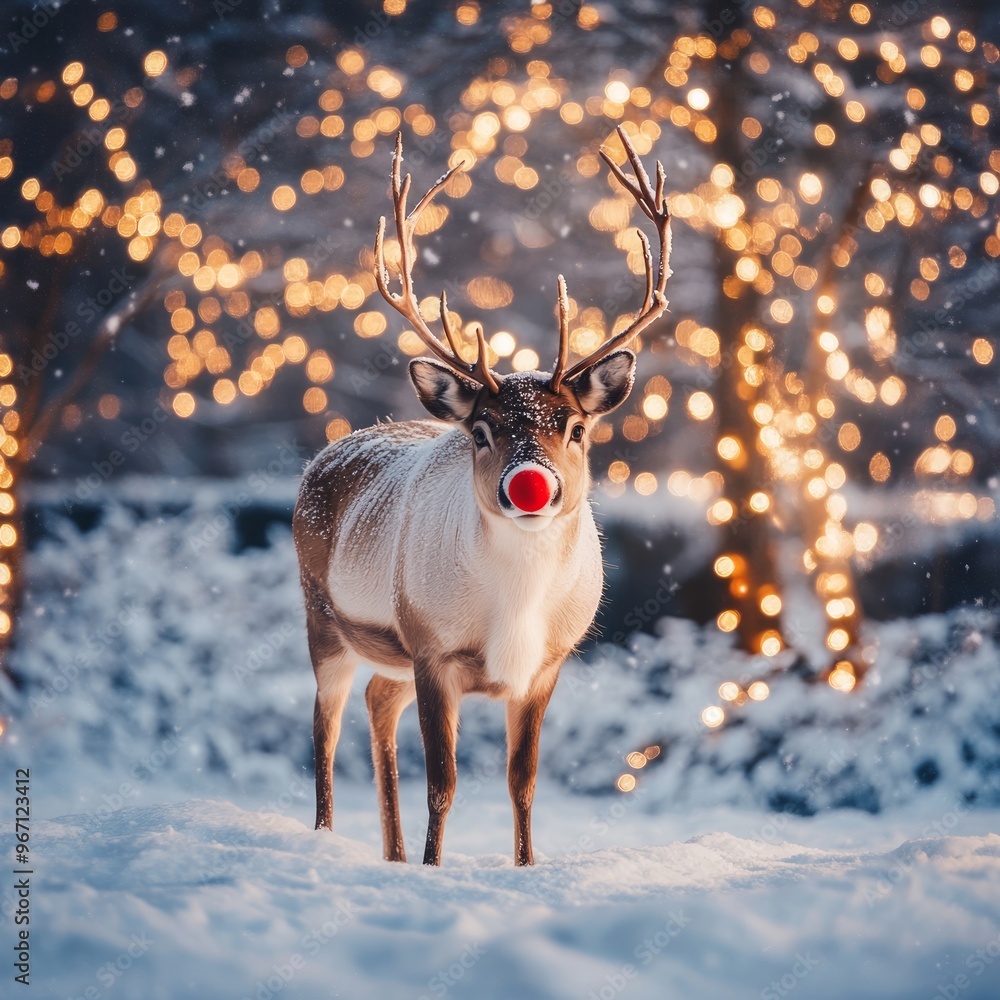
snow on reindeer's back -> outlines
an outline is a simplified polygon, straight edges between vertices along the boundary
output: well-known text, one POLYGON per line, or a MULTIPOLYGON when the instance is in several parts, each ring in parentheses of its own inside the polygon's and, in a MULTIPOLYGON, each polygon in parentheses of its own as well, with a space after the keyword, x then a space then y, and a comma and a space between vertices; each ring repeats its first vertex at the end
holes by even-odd
MULTIPOLYGON (((385 545, 396 546, 409 520, 421 518, 410 503, 400 501, 406 496, 420 495, 421 486, 440 476, 460 476, 469 472, 468 437, 443 422, 427 420, 384 424, 364 429, 334 443, 317 457, 307 474, 317 474, 327 481, 326 489, 310 493, 312 510, 303 512, 318 529, 329 535, 336 521, 336 539, 330 564, 330 584, 336 591, 344 612, 369 620, 374 606, 382 606, 391 587, 392 568, 397 560, 385 545)), ((445 495, 456 491, 447 487, 445 495)))
POLYGON ((357 528, 368 531, 385 523, 385 518, 400 513, 399 494, 412 479, 432 474, 436 467, 450 466, 456 451, 467 440, 452 427, 439 421, 423 420, 377 425, 355 433, 339 442, 342 446, 329 460, 358 480, 342 513, 342 525, 349 536, 357 528))
POLYGON ((430 445, 451 428, 438 421, 420 420, 381 424, 358 430, 332 443, 316 455, 304 471, 304 481, 316 476, 329 482, 326 489, 300 491, 298 506, 299 516, 304 517, 313 528, 324 533, 331 514, 330 492, 341 494, 346 502, 340 513, 360 497, 371 503, 386 486, 398 488, 415 465, 423 461, 427 450, 419 445, 430 445), (365 490, 370 485, 377 487, 372 491, 365 490))

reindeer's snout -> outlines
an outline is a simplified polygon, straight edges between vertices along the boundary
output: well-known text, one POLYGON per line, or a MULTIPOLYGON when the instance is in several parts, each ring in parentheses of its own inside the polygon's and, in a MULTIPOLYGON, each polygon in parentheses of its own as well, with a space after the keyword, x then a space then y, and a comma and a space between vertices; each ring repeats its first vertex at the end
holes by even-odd
POLYGON ((521 468, 509 480, 506 487, 508 496, 516 508, 527 513, 535 513, 548 504, 552 495, 549 480, 539 468, 521 468))
POLYGON ((561 483, 553 471, 535 462, 520 462, 508 470, 501 482, 499 492, 500 507, 505 515, 518 520, 522 527, 527 527, 529 522, 546 522, 558 512, 562 495, 561 483))

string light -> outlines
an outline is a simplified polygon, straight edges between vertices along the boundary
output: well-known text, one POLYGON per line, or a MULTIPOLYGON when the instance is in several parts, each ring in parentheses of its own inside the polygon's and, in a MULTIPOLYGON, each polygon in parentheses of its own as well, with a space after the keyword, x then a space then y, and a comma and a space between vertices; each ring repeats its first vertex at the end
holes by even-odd
MULTIPOLYGON (((710 328, 702 317, 681 317, 674 330, 680 361, 718 374, 734 370, 735 403, 724 406, 717 388, 699 387, 671 406, 673 387, 663 375, 650 379, 618 426, 597 432, 639 443, 675 419, 718 424, 710 470, 656 475, 631 458, 609 460, 606 483, 648 497, 666 491, 702 506, 709 523, 725 531, 725 547, 712 566, 726 601, 716 620, 719 630, 737 634, 746 650, 779 661, 785 648, 783 587, 742 548, 744 534, 780 523, 786 495, 794 492, 807 512, 801 557, 825 614, 825 643, 836 659, 830 686, 848 692, 861 678, 863 665, 854 661, 861 608, 852 580, 852 560, 876 552, 881 536, 876 524, 852 518, 848 500, 852 476, 877 489, 907 472, 907 458, 874 449, 865 412, 905 405, 907 379, 881 370, 900 350, 898 295, 924 301, 970 261, 970 247, 951 246, 920 256, 898 289, 896 274, 856 273, 859 245, 964 213, 984 223, 1000 187, 1000 155, 991 150, 967 177, 958 167, 919 87, 898 85, 907 120, 867 182, 846 238, 837 237, 833 178, 820 168, 870 114, 852 82, 861 53, 877 52, 879 79, 888 86, 914 66, 940 69, 972 130, 992 125, 975 37, 939 14, 925 20, 919 54, 880 36, 877 51, 857 43, 876 39, 870 8, 857 3, 844 10, 830 40, 805 30, 778 44, 786 22, 763 5, 753 9, 744 28, 723 35, 683 34, 674 39, 657 81, 636 86, 618 69, 590 93, 576 92, 544 56, 555 27, 553 5, 538 4, 504 22, 510 56, 466 83, 457 112, 444 119, 409 99, 399 67, 374 65, 362 47, 342 47, 316 95, 296 119, 293 141, 314 152, 325 139, 338 139, 337 154, 318 153, 303 172, 279 178, 268 161, 229 156, 222 164, 232 198, 260 200, 275 219, 315 208, 346 184, 350 161, 371 157, 379 140, 403 127, 419 136, 448 135, 449 164, 465 163, 446 189, 450 200, 422 216, 420 234, 439 231, 488 168, 497 181, 527 194, 540 191, 546 176, 530 153, 539 122, 603 128, 613 156, 622 152, 607 123, 622 122, 643 156, 668 132, 686 135, 711 156, 706 176, 690 190, 668 192, 676 220, 716 238, 732 269, 721 285, 724 298, 754 295, 761 308, 739 331, 710 328), (720 101, 707 72, 716 60, 740 60, 750 73, 764 75, 784 64, 811 75, 842 114, 825 114, 808 128, 818 156, 793 177, 761 165, 751 181, 718 151, 720 101), (794 373, 780 345, 805 323, 809 362, 794 373), (834 235, 828 268, 814 250, 834 235), (852 324, 862 322, 864 350, 852 342, 852 324)), ((134 125, 111 112, 119 104, 140 110, 149 88, 104 95, 82 61, 71 60, 49 81, 27 85, 11 79, 0 82, 0 100, 49 101, 60 91, 89 128, 98 128, 105 176, 64 203, 43 177, 26 175, 10 142, 0 139, 0 178, 34 216, 0 230, 0 279, 5 255, 26 252, 67 258, 94 228, 117 234, 131 262, 166 261, 179 286, 162 298, 168 317, 163 378, 168 404, 180 420, 268 391, 285 367, 303 364, 301 404, 333 441, 351 431, 350 423, 331 409, 339 360, 301 331, 307 317, 343 309, 344 328, 363 340, 393 337, 392 346, 410 357, 424 350, 411 331, 393 332, 369 300, 375 290, 370 255, 355 262, 276 259, 271 248, 237 245, 186 215, 183 202, 168 212, 130 141, 134 125), (277 294, 264 300, 252 287, 263 271, 277 278, 277 294), (225 340, 226 326, 236 320, 251 334, 239 349, 225 340)), ((930 440, 912 463, 921 483, 916 510, 929 521, 991 517, 992 502, 961 483, 977 469, 965 430, 951 414, 938 413, 930 440)), ((0 352, 0 519, 15 513, 22 437, 12 355, 0 352)), ((642 273, 642 252, 631 207, 614 182, 588 215, 589 224, 625 252, 631 270, 642 273)), ((570 350, 582 356, 612 335, 619 318, 585 302, 570 303, 570 350)), ((470 308, 499 310, 515 304, 514 289, 498 275, 472 276, 465 287, 470 308)), ((505 329, 491 336, 488 347, 517 371, 535 370, 543 362, 535 348, 505 329)), ((768 698, 769 684, 724 681, 718 697, 733 708, 768 698)), ((184 72, 166 52, 152 48, 134 68, 162 84, 184 72)), ((973 371, 995 364, 995 337, 977 335, 966 348, 973 371)), ((288 73, 310 67, 322 55, 296 43, 283 52, 288 73)), ((11 567, 0 571, 0 635, 10 630, 11 567)), ((567 162, 580 178, 593 178, 603 167, 589 147, 567 162)), ((575 14, 576 28, 590 32, 602 23, 599 8, 584 4, 575 14)), ((767 121, 744 115, 737 126, 750 144, 767 132, 767 121)), ((456 23, 466 28, 479 23, 481 5, 470 0, 455 8, 456 23)), ((13 520, 0 520, 0 546, 13 549, 20 541, 13 520)), ((982 247, 991 258, 1000 257, 1000 231, 986 227, 982 247)), ((709 729, 724 725, 727 712, 710 705, 700 716, 709 729)), ((116 405, 106 395, 96 406, 105 420, 118 419, 116 405)), ((105 12, 95 22, 102 33, 117 30, 118 16, 105 12)), ((518 238, 528 248, 545 237, 526 226, 518 238)), ((387 17, 405 12, 406 0, 385 0, 387 17)), ((452 315, 468 344, 471 318, 452 315)), ((399 260, 399 248, 391 239, 386 249, 390 268, 399 260)), ((64 427, 80 420, 79 408, 63 413, 64 427)))

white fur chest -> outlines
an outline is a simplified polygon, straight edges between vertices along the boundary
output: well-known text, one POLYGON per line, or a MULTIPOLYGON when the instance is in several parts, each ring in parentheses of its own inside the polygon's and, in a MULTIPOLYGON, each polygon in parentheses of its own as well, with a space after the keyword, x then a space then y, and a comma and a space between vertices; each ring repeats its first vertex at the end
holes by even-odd
POLYGON ((602 565, 598 536, 589 505, 554 520, 542 531, 527 533, 507 518, 483 516, 474 497, 471 470, 463 453, 452 460, 463 442, 444 434, 407 454, 408 463, 383 471, 377 486, 345 510, 340 528, 353 543, 335 547, 329 573, 329 587, 337 610, 357 623, 395 630, 414 655, 439 660, 458 650, 482 650, 487 680, 507 686, 515 697, 524 696, 548 655, 563 655, 577 643, 593 620, 602 590, 602 565))
POLYGON ((508 685, 516 698, 525 695, 536 673, 554 650, 562 653, 574 646, 593 619, 600 596, 602 580, 599 542, 589 509, 585 508, 578 518, 557 521, 543 532, 529 535, 510 523, 499 525, 488 542, 495 571, 494 585, 483 596, 489 627, 484 648, 488 680, 508 685))

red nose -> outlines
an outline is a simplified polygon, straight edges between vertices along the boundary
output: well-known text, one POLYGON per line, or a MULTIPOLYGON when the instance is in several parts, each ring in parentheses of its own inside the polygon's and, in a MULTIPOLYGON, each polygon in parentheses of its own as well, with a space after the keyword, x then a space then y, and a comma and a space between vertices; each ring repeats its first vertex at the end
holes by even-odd
POLYGON ((517 473, 510 481, 507 488, 508 495, 511 501, 518 509, 527 513, 534 513, 548 504, 551 498, 549 486, 545 476, 539 471, 535 469, 526 469, 517 473))

